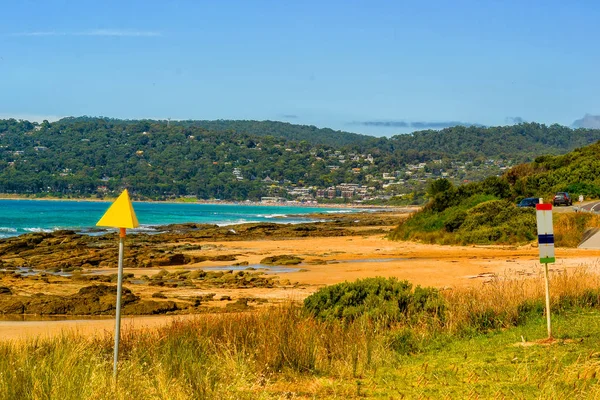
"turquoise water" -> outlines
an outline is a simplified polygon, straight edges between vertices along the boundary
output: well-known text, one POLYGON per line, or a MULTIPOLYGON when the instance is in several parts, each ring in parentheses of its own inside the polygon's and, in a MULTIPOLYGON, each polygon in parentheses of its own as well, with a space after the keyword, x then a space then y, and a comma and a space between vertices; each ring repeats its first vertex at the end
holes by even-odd
MULTIPOLYGON (((163 203, 141 203, 133 202, 134 208, 141 226, 137 231, 154 231, 153 226, 166 224, 190 222, 226 225, 250 222, 265 222, 294 223, 310 221, 300 215, 311 213, 340 213, 351 212, 351 210, 310 207, 215 204, 179 203, 175 204, 163 203)), ((0 200, 0 238, 14 236, 34 232, 49 232, 60 229, 71 229, 82 231, 94 228, 96 223, 110 206, 111 202, 59 201, 16 200, 0 200)))

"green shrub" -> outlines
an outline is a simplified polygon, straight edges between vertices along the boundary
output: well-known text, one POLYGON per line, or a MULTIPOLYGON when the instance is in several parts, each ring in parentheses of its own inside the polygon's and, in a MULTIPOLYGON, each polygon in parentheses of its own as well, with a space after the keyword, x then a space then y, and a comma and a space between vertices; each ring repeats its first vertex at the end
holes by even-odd
POLYGON ((576 183, 571 183, 563 187, 558 191, 565 191, 572 194, 573 199, 577 197, 574 195, 582 194, 587 197, 600 198, 600 187, 592 183, 582 182, 574 182, 576 183))
POLYGON ((497 199, 491 195, 477 194, 463 199, 460 205, 448 208, 441 212, 436 212, 431 209, 425 209, 413 215, 401 222, 399 226, 390 233, 389 237, 393 240, 423 239, 423 232, 438 232, 443 230, 451 233, 453 228, 458 229, 462 223, 461 218, 469 209, 481 203, 497 199))
POLYGON ((378 320, 411 322, 434 319, 442 321, 445 308, 445 302, 436 289, 416 287, 413 291, 412 284, 407 281, 400 281, 395 278, 388 278, 378 277, 355 281, 351 283, 345 282, 323 288, 304 300, 304 309, 319 319, 324 320, 341 319, 349 321, 364 316, 378 320))
POLYGON ((536 230, 536 219, 534 210, 527 208, 519 208, 510 202, 503 200, 492 200, 478 205, 467 211, 467 215, 457 232, 457 242, 483 244, 495 242, 496 243, 510 243, 531 241, 535 238, 536 230))
POLYGON ((393 240, 419 240, 430 243, 449 244, 465 244, 512 243, 527 242, 536 239, 536 218, 534 209, 516 207, 513 203, 506 200, 499 200, 491 195, 478 194, 465 199, 460 205, 447 208, 441 212, 436 212, 431 209, 418 212, 399 225, 389 236, 393 240))
POLYGON ((498 314, 498 313, 491 309, 483 309, 469 314, 467 326, 471 329, 473 329, 477 332, 484 332, 497 329, 501 327, 505 324, 502 313, 498 314))
POLYGON ((527 299, 520 303, 517 307, 517 318, 515 325, 520 325, 526 323, 529 319, 544 315, 545 309, 545 303, 544 299, 537 298, 539 299, 527 299))
POLYGON ((455 210, 447 219, 444 223, 444 229, 448 232, 453 232, 457 230, 461 227, 465 220, 467 216, 466 212, 462 210, 455 210))
POLYGON ((442 212, 448 208, 459 204, 461 199, 457 190, 452 188, 444 192, 437 193, 433 198, 431 202, 426 205, 425 210, 431 210, 437 212, 442 212))
POLYGON ((419 352, 421 349, 420 343, 419 343, 413 330, 411 329, 402 329, 398 331, 391 331, 387 339, 389 348, 401 355, 413 354, 419 352))
POLYGON ((555 311, 559 312, 576 308, 592 308, 597 307, 600 303, 600 289, 594 289, 588 288, 579 293, 569 293, 560 295, 557 301, 550 307, 553 307, 555 311))
POLYGON ((475 244, 527 242, 536 239, 536 224, 535 211, 528 208, 519 208, 509 201, 503 200, 497 200, 494 196, 481 194, 472 196, 462 201, 460 205, 448 208, 441 212, 436 212, 432 210, 425 210, 415 214, 396 228, 389 236, 392 240, 420 240, 431 243, 448 244, 475 244))

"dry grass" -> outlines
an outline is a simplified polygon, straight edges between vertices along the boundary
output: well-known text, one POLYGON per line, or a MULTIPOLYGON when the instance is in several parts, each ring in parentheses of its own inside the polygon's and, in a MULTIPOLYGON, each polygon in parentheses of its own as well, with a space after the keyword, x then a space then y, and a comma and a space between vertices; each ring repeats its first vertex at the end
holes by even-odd
MULTIPOLYGON (((443 292, 448 307, 443 320, 424 320, 392 325, 362 318, 349 323, 340 321, 321 322, 309 316, 299 306, 292 304, 246 313, 222 315, 202 315, 191 321, 177 322, 159 329, 126 333, 122 339, 119 380, 115 384, 112 380, 112 336, 91 340, 77 336, 65 336, 53 339, 0 344, 0 399, 190 399, 201 398, 236 399, 338 397, 360 396, 363 389, 357 381, 377 374, 378 370, 399 368, 398 354, 417 352, 439 337, 457 341, 464 335, 473 336, 483 331, 523 324, 532 316, 539 318, 544 297, 543 277, 523 280, 499 278, 476 289, 447 290, 443 292)), ((571 273, 553 273, 551 284, 554 308, 558 311, 599 306, 600 277, 584 270, 571 273)))
POLYGON ((600 215, 588 213, 565 213, 561 214, 555 213, 553 222, 554 228, 555 242, 557 246, 566 247, 577 247, 586 229, 596 227, 600 227, 600 215))
MULTIPOLYGON (((279 388, 306 376, 324 375, 332 377, 358 377, 385 361, 387 353, 374 324, 365 320, 349 325, 340 322, 322 323, 305 316, 301 308, 292 305, 255 312, 225 315, 203 315, 192 321, 178 322, 157 330, 124 334, 121 345, 119 381, 114 386, 111 379, 111 366, 113 339, 109 336, 91 341, 81 337, 67 336, 49 340, 10 344, 0 344, 0 399, 45 398, 70 399, 105 398, 142 399, 153 398, 185 399, 206 398, 254 398, 266 390, 277 397, 279 388)), ((309 390, 308 394, 322 389, 320 385, 309 390)), ((293 385, 296 392, 300 389, 293 385)))
MULTIPOLYGON (((541 266, 535 278, 524 279, 499 277, 481 286, 448 291, 444 293, 449 305, 446 329, 452 333, 473 329, 481 330, 508 327, 517 325, 527 318, 529 313, 539 313, 543 311, 545 299, 545 285, 541 266)), ((580 269, 573 271, 555 271, 550 274, 551 306, 553 312, 559 312, 566 307, 579 307, 596 306, 599 300, 600 276, 585 269, 580 269)))

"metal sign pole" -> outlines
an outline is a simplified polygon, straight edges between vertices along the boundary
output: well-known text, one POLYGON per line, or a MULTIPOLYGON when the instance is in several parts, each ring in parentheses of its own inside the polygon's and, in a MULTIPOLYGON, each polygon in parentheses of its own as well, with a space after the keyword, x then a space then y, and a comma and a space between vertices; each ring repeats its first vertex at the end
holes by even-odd
POLYGON ((551 314, 550 303, 549 280, 549 276, 548 263, 555 263, 554 240, 552 213, 552 204, 544 204, 542 198, 540 198, 539 204, 536 205, 536 213, 538 237, 538 245, 540 256, 540 263, 544 264, 545 271, 544 275, 545 279, 545 298, 547 323, 548 339, 552 339, 551 314))
POLYGON ((126 228, 135 228, 140 225, 135 214, 127 189, 125 189, 96 224, 98 226, 119 228, 119 236, 118 279, 116 305, 115 336, 113 375, 116 381, 120 335, 121 313, 121 303, 123 276, 124 239, 126 235, 126 228))
POLYGON ((118 283, 117 287, 116 310, 115 333, 114 358, 113 369, 113 375, 115 379, 117 376, 117 371, 118 357, 120 336, 121 314, 121 300, 122 292, 123 270, 124 236, 125 238, 125 228, 120 228, 119 254, 118 261, 118 283))
POLYGON ((545 267, 545 282, 546 308, 547 324, 548 338, 551 339, 552 337, 551 316, 550 301, 549 284, 549 280, 548 263, 544 263, 545 267))

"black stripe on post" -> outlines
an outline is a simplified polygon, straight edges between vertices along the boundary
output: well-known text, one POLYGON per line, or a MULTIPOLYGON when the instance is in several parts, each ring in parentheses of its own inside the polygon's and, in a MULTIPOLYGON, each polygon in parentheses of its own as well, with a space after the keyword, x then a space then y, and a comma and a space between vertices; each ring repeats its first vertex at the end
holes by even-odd
POLYGON ((554 235, 552 234, 541 234, 543 235, 538 235, 538 243, 541 244, 554 244, 554 235))

